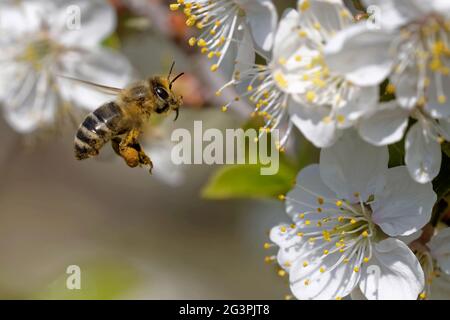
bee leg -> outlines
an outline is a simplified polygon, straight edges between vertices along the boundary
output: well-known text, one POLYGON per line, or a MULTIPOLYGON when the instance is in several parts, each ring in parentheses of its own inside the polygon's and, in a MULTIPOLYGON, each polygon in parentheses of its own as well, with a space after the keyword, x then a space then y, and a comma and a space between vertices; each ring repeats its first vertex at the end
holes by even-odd
MULTIPOLYGON (((119 143, 118 140, 116 140, 119 144, 118 149, 120 156, 124 159, 128 166, 134 168, 140 164, 139 152, 132 146, 137 143, 137 139, 140 133, 140 131, 136 129, 132 129, 119 143)), ((114 143, 113 146, 114 149, 114 143)))
POLYGON ((121 156, 120 149, 120 144, 122 140, 120 137, 116 137, 112 139, 111 140, 111 144, 113 149, 117 155, 121 156))
POLYGON ((151 160, 146 154, 139 143, 135 143, 132 147, 137 151, 138 151, 139 156, 139 160, 140 164, 145 166, 149 166, 150 175, 152 173, 153 165, 152 161, 151 160))

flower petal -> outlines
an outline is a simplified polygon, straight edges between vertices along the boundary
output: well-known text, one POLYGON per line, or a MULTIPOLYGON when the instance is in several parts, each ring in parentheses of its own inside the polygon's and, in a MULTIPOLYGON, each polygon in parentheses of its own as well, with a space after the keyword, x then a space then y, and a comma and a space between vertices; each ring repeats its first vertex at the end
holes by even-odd
POLYGON ((306 30, 312 36, 318 39, 325 40, 325 41, 332 37, 335 33, 343 29, 352 23, 351 14, 347 9, 341 0, 298 0, 297 6, 300 12, 300 21, 302 28, 306 30))
POLYGON ((320 148, 329 146, 335 143, 341 134, 340 130, 336 129, 336 124, 333 120, 327 121, 330 112, 330 108, 325 106, 308 106, 298 103, 294 99, 290 99, 288 107, 289 113, 291 117, 291 120, 298 129, 302 132, 304 136, 316 146, 320 148))
POLYGON ((437 74, 431 77, 430 85, 427 92, 427 101, 425 105, 425 109, 432 117, 437 118, 450 118, 450 96, 447 91, 450 86, 450 75, 443 75, 437 74))
POLYGON ((419 99, 418 93, 420 92, 417 88, 419 82, 418 69, 414 63, 410 63, 403 72, 399 73, 394 72, 390 79, 395 87, 395 91, 396 99, 400 106, 406 109, 410 110, 416 107, 417 103, 419 99))
POLYGON ((431 137, 429 135, 426 130, 422 128, 420 122, 416 122, 410 129, 406 137, 405 146, 405 162, 411 175, 416 182, 425 183, 432 181, 438 174, 440 169, 442 157, 440 144, 431 137))
POLYGON ((428 244, 433 258, 437 260, 440 269, 448 275, 450 275, 450 227, 440 230, 437 235, 433 236, 431 240, 428 244))
POLYGON ((364 3, 367 7, 374 6, 379 9, 378 16, 374 18, 379 20, 380 28, 389 28, 391 29, 400 27, 411 21, 421 17, 430 12, 430 7, 427 8, 429 1, 415 0, 364 0, 364 3))
POLYGON ((366 86, 371 86, 380 84, 390 73, 393 65, 393 61, 390 53, 390 49, 393 37, 391 33, 378 30, 371 30, 361 23, 345 29, 337 34, 328 43, 325 48, 325 60, 332 71, 345 75, 347 79, 357 85, 366 86))
POLYGON ((367 200, 383 183, 388 166, 388 151, 387 147, 375 147, 365 142, 352 130, 347 130, 341 139, 331 147, 327 148, 321 150, 320 159, 320 174, 324 183, 340 197, 347 200, 359 202, 359 197, 355 197, 355 193, 359 193, 363 201, 367 200))
POLYGON ((107 1, 97 0, 79 0, 75 3, 71 0, 60 0, 52 3, 54 7, 52 11, 49 15, 51 30, 51 34, 59 40, 60 44, 69 46, 86 47, 90 47, 100 45, 101 41, 114 32, 116 25, 116 15, 113 8, 107 1), (72 20, 78 13, 78 8, 80 15, 80 24, 78 29, 75 24, 69 28, 68 25, 77 19, 72 20), (70 10, 70 8, 76 9, 72 12, 70 10))
POLYGON ((432 187, 431 183, 419 184, 412 180, 405 166, 401 166, 388 169, 386 176, 386 182, 383 190, 375 194, 375 200, 371 205, 373 213, 372 216, 374 222, 381 227, 382 231, 391 236, 407 236, 419 230, 430 220, 432 209, 436 201, 437 197, 432 187))
POLYGON ((360 289, 367 299, 372 300, 415 300, 422 291, 424 286, 424 274, 418 260, 411 250, 401 241, 393 238, 389 238, 374 245, 373 256, 369 263, 361 270, 360 289))
POLYGON ((58 105, 58 99, 55 91, 50 88, 49 74, 45 73, 37 74, 31 71, 24 80, 16 94, 6 101, 4 105, 5 118, 10 125, 17 131, 21 133, 30 133, 38 129, 52 124, 55 118, 58 105))
POLYGON ((0 5, 0 30, 2 37, 1 41, 2 45, 6 38, 10 40, 15 39, 27 33, 31 33, 39 29, 41 19, 44 15, 45 1, 40 0, 26 1, 4 0, 0 5))
POLYGON ((358 129, 360 136, 366 141, 377 146, 389 145, 399 141, 402 139, 407 128, 409 115, 408 111, 398 107, 395 101, 381 104, 379 110, 373 114, 365 118, 361 119, 358 129))
POLYGON ((348 85, 346 100, 343 104, 335 107, 337 108, 336 113, 344 117, 344 121, 338 121, 339 128, 347 128, 351 126, 361 117, 366 114, 370 114, 377 110, 379 106, 378 102, 379 98, 379 90, 378 86, 368 87, 356 87, 349 84, 348 85))
POLYGON ((335 247, 335 243, 329 243, 328 246, 318 248, 315 250, 311 250, 304 255, 297 258, 290 270, 290 285, 292 292, 297 299, 315 299, 319 300, 328 299, 338 299, 349 295, 356 286, 360 277, 360 273, 354 271, 352 266, 356 265, 356 254, 351 258, 348 263, 342 263, 342 255, 338 254, 333 254, 323 255, 321 250, 326 249, 330 251, 335 247), (305 261, 308 263, 306 267, 305 261))
MULTIPOLYGON (((327 187, 322 181, 320 176, 319 165, 315 164, 308 166, 301 170, 296 179, 296 186, 287 194, 286 205, 287 214, 292 218, 296 217, 300 213, 311 211, 316 212, 317 208, 331 208, 335 209, 336 194, 327 187)), ((319 216, 319 214, 315 214, 315 216, 319 216)))
POLYGON ((250 5, 246 6, 245 9, 247 20, 250 26, 252 34, 256 44, 261 48, 266 51, 271 50, 273 44, 277 23, 278 18, 277 11, 274 5, 271 0, 260 0, 256 1, 252 1, 250 5))

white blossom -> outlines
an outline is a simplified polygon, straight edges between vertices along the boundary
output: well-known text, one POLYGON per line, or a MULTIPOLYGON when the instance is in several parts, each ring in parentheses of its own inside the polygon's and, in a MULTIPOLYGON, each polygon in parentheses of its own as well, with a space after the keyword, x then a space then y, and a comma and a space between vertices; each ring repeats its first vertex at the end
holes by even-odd
POLYGON ((318 147, 327 147, 336 142, 343 130, 352 126, 363 115, 370 112, 378 106, 378 86, 361 88, 348 81, 342 76, 331 71, 324 59, 324 47, 336 33, 353 24, 353 17, 340 0, 327 1, 323 0, 299 0, 297 6, 299 11, 293 10, 286 17, 284 37, 275 48, 274 57, 278 64, 274 77, 281 88, 290 94, 289 105, 289 113, 292 121, 304 135, 308 139, 318 147))
POLYGON ((202 53, 206 54, 214 63, 211 67, 212 72, 218 70, 222 64, 226 64, 225 73, 228 69, 232 69, 236 57, 245 55, 250 59, 254 58, 254 49, 252 44, 253 40, 260 49, 267 52, 272 46, 274 34, 277 22, 277 14, 276 9, 271 0, 180 0, 169 7, 173 10, 177 10, 183 5, 183 11, 187 17, 186 24, 189 26, 195 26, 202 31, 198 37, 193 37, 189 39, 189 44, 193 46, 197 45, 201 47, 202 53))
POLYGON ((401 140, 406 130, 409 116, 418 121, 406 135, 406 152, 405 161, 412 177, 417 181, 423 183, 430 181, 437 176, 441 163, 440 143, 450 139, 450 100, 447 93, 450 88, 450 6, 447 1, 436 0, 422 1, 366 0, 365 4, 378 6, 380 10, 376 28, 364 21, 341 31, 326 46, 326 60, 331 69, 343 75, 350 81, 361 86, 376 86, 389 77, 391 89, 395 92, 397 105, 387 105, 360 123, 360 133, 366 141, 378 145, 389 144, 401 140))
MULTIPOLYGON (((64 113, 70 113, 73 106, 89 109, 94 109, 110 98, 99 92, 60 77, 62 75, 87 80, 106 85, 121 87, 131 80, 132 69, 127 59, 120 54, 101 46, 102 41, 114 31, 116 24, 114 9, 104 1, 98 0, 93 1, 87 0, 68 1, 24 0, 22 1, 8 1, 0 4, 0 33, 2 37, 0 44, 0 63, 3 71, 0 77, 0 100, 8 123, 17 131, 23 133, 30 133, 40 128, 51 125, 64 113), (77 16, 71 16, 70 5, 80 9, 80 26, 76 25, 77 16)), ((78 14, 75 9, 73 14, 78 14)))
POLYGON ((409 235, 417 231, 429 221, 436 196, 430 184, 416 184, 409 176, 404 166, 388 169, 388 151, 386 147, 374 147, 364 142, 353 133, 348 131, 333 147, 321 149, 320 164, 306 167, 298 174, 296 187, 285 196, 287 213, 293 220, 293 225, 281 225, 272 229, 270 239, 280 247, 278 254, 278 264, 288 272, 291 290, 298 299, 340 299, 350 294, 355 288, 359 288, 367 299, 416 299, 424 287, 424 274, 417 258, 405 243, 394 237, 409 235), (378 268, 380 277, 376 278, 370 268, 378 268))

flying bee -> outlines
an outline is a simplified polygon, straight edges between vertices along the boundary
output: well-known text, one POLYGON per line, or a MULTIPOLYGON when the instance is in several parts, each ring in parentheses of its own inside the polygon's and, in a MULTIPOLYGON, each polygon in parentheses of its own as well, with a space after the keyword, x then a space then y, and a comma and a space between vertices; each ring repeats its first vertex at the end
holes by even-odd
POLYGON ((123 89, 109 87, 82 80, 68 78, 97 88, 108 93, 116 95, 116 99, 101 106, 87 116, 77 130, 74 142, 75 157, 79 160, 97 156, 104 145, 111 141, 113 150, 124 159, 128 167, 148 166, 151 174, 153 166, 151 159, 144 152, 138 141, 144 125, 149 119, 152 114, 167 114, 172 111, 176 112, 174 121, 178 119, 179 109, 182 104, 182 97, 175 95, 172 89, 173 83, 185 73, 181 73, 171 80, 174 64, 173 62, 168 77, 155 76, 145 80, 136 82, 123 89))

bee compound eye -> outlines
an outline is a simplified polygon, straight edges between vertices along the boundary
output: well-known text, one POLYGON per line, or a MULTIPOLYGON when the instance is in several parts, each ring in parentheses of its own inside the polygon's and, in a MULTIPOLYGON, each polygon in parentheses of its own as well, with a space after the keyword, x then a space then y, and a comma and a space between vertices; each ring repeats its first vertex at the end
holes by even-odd
POLYGON ((165 100, 169 98, 169 94, 168 93, 164 88, 160 87, 156 87, 155 90, 155 92, 158 96, 160 98, 163 100, 165 100))

